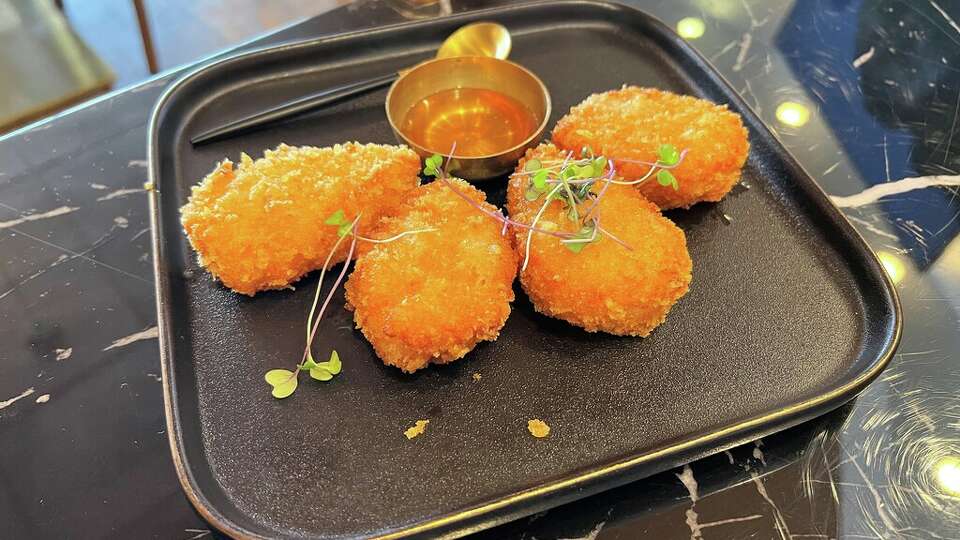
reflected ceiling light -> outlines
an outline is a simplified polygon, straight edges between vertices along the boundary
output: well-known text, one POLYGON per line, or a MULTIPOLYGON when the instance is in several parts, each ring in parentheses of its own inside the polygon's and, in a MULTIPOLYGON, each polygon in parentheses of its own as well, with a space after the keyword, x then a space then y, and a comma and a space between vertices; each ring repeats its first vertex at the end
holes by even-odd
POLYGON ((789 126, 798 127, 805 125, 808 121, 810 116, 810 112, 809 108, 802 104, 790 101, 784 101, 776 108, 776 117, 780 122, 789 126))
POLYGON ((694 17, 686 17, 677 22, 676 28, 679 35, 686 39, 696 39, 701 37, 705 32, 705 24, 702 19, 694 17))
POLYGON ((948 456, 939 460, 934 466, 934 477, 939 487, 945 491, 953 495, 960 496, 960 457, 956 456, 948 456))
POLYGON ((891 253, 884 251, 878 251, 877 256, 885 270, 894 284, 899 283, 903 278, 906 272, 905 265, 901 259, 891 253))

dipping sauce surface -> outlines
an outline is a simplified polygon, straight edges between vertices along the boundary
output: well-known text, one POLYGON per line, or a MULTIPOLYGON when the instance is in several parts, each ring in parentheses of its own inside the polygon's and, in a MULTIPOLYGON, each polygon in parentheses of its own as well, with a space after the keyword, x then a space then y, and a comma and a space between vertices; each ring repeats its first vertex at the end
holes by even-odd
POLYGON ((456 140, 456 155, 464 157, 476 157, 500 153, 521 143, 537 129, 536 116, 520 102, 502 93, 487 89, 461 88, 444 90, 426 97, 414 105, 405 115, 400 129, 410 140, 429 150, 447 154, 456 140))

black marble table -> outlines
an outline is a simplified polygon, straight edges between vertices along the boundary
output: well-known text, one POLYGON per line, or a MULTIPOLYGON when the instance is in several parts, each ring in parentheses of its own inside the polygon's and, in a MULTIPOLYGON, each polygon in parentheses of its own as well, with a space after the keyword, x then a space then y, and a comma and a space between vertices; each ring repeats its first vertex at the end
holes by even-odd
MULTIPOLYGON (((960 2, 835 0, 647 0, 634 3, 673 25, 686 18, 680 28, 746 98, 876 250, 899 290, 906 319, 902 344, 890 367, 854 402, 815 421, 672 471, 479 534, 479 538, 596 539, 640 538, 933 538, 960 538, 960 239, 960 135, 960 2)), ((196 514, 181 491, 170 458, 163 416, 144 179, 146 122, 154 100, 177 74, 172 72, 0 138, 0 538, 202 538, 219 536, 196 514)), ((359 2, 301 23, 245 46, 297 39, 404 20, 388 3, 359 2)), ((491 3, 452 1, 457 11, 491 3)))

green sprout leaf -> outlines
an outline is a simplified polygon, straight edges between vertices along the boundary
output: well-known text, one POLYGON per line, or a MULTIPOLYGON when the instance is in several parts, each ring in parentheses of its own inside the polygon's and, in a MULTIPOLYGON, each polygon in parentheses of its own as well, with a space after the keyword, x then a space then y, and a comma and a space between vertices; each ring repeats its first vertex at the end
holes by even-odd
POLYGON ((575 243, 564 243, 565 247, 574 253, 580 253, 583 249, 589 242, 577 242, 575 243))
POLYGON ((608 162, 607 157, 601 156, 593 160, 593 177, 599 177, 603 175, 608 162))
POLYGON ((534 188, 541 193, 547 191, 547 182, 549 171, 541 168, 534 176, 532 180, 534 188))
POLYGON ((587 165, 576 166, 576 177, 582 179, 588 179, 594 177, 594 166, 591 164, 585 164, 587 165))
POLYGON ((345 223, 348 223, 344 211, 341 209, 335 212, 327 218, 324 222, 326 225, 337 226, 341 226, 345 223))
POLYGON ((323 368, 318 367, 310 370, 309 373, 312 378, 319 381, 328 381, 332 379, 334 375, 327 370, 323 368))
POLYGON ((440 154, 433 154, 433 155, 425 159, 425 166, 423 170, 423 174, 430 176, 440 176, 442 170, 443 158, 440 154))
MULTIPOLYGON (((591 222, 591 223, 584 225, 576 234, 572 239, 582 240, 586 240, 594 237, 594 229, 595 225, 591 222)), ((580 253, 585 246, 593 242, 580 241, 582 242, 564 242, 564 246, 571 251, 575 253, 580 253)))
POLYGON ((340 360, 338 352, 336 350, 332 350, 330 358, 327 362, 321 363, 320 362, 319 366, 324 368, 334 375, 339 374, 342 368, 342 364, 340 360))
POLYGON ((669 171, 665 170, 660 170, 657 174, 657 181, 660 185, 665 186, 669 186, 676 190, 680 189, 678 183, 675 177, 669 171))
POLYGON ((676 147, 670 144, 662 144, 659 148, 658 154, 659 156, 659 162, 663 165, 668 166, 672 166, 679 162, 680 155, 676 147))
POLYGON ((264 377, 265 381, 273 388, 272 393, 273 397, 280 399, 288 397, 296 390, 298 381, 294 373, 285 369, 274 369, 267 372, 264 377))
POLYGON ((347 219, 343 210, 338 210, 324 221, 325 224, 338 227, 338 237, 341 238, 350 233, 353 227, 353 223, 347 219))
POLYGON ((318 363, 314 362, 310 369, 309 373, 312 378, 321 381, 328 381, 341 372, 342 366, 339 356, 336 350, 332 350, 329 361, 318 363))
POLYGON ((341 224, 338 228, 338 238, 342 238, 351 232, 353 228, 353 222, 346 222, 348 223, 341 224))
POLYGON ((534 201, 540 198, 540 196, 543 194, 534 187, 529 187, 525 193, 525 199, 528 201, 534 201))
POLYGON ((542 164, 540 160, 536 159, 532 159, 527 161, 524 168, 525 172, 533 172, 542 169, 542 164))

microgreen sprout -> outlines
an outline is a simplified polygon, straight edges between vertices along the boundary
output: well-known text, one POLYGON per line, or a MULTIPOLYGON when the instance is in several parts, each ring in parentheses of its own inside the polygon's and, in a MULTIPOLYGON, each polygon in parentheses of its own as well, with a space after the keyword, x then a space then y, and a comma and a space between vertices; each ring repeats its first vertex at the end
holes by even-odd
MULTIPOLYGON (((655 178, 660 185, 679 189, 679 183, 669 169, 679 166, 688 150, 678 151, 674 145, 661 144, 657 153, 657 161, 652 162, 624 159, 618 161, 649 165, 649 170, 640 178, 630 181, 617 180, 614 160, 602 155, 595 155, 589 145, 582 148, 579 159, 574 159, 572 152, 568 152, 562 160, 531 159, 525 163, 523 170, 513 175, 529 178, 523 197, 530 202, 544 200, 530 224, 521 223, 503 215, 502 211, 492 211, 482 206, 457 188, 450 180, 444 168, 444 157, 435 153, 425 160, 424 175, 435 177, 458 195, 487 216, 502 223, 501 234, 505 234, 510 227, 526 230, 525 252, 520 271, 525 271, 529 261, 533 232, 560 238, 561 244, 577 254, 588 245, 598 240, 601 234, 627 249, 633 249, 600 225, 599 203, 611 184, 638 185, 655 178), (578 226, 575 232, 548 230, 537 226, 549 205, 556 200, 561 201, 567 218, 578 226), (598 182, 603 184, 595 193, 593 189, 598 182), (589 202, 589 206, 581 211, 581 205, 589 202)), ((455 142, 448 156, 453 156, 456 146, 455 142)))
POLYGON ((435 154, 425 159, 425 166, 423 170, 423 173, 428 176, 438 176, 443 167, 443 158, 439 154, 435 154))
POLYGON ((307 318, 306 331, 306 343, 302 357, 294 371, 283 369, 268 370, 263 379, 272 387, 272 395, 278 399, 289 397, 297 388, 299 372, 306 370, 313 379, 320 381, 329 381, 341 372, 342 364, 338 353, 335 349, 331 351, 329 359, 324 362, 317 362, 312 355, 312 346, 321 320, 335 293, 343 281, 359 240, 379 244, 395 241, 407 236, 436 230, 432 228, 404 231, 391 237, 383 239, 370 238, 360 235, 357 231, 357 225, 360 219, 360 214, 351 221, 342 209, 335 212, 323 221, 325 225, 337 227, 337 239, 327 256, 321 271, 313 301, 307 318), (332 287, 317 311, 325 276, 333 257, 347 237, 351 238, 345 261, 332 287))
POLYGON ((338 228, 337 234, 338 238, 342 238, 351 232, 354 223, 346 219, 343 209, 337 211, 323 222, 327 225, 337 226, 338 228))
POLYGON ((672 144, 664 144, 660 146, 658 153, 659 163, 666 166, 672 166, 677 164, 680 159, 680 155, 677 149, 672 144))

